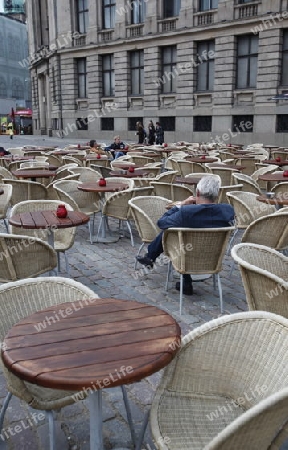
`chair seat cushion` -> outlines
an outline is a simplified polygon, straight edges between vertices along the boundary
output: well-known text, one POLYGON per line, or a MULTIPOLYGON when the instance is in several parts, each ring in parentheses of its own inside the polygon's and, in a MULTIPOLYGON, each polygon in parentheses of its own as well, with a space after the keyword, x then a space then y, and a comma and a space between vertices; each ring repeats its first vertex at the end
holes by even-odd
POLYGON ((237 404, 237 399, 232 399, 227 397, 216 395, 193 394, 187 393, 171 392, 169 395, 166 390, 165 395, 161 397, 158 410, 158 421, 161 436, 165 436, 169 437, 169 450, 203 450, 213 439, 221 431, 245 411, 244 407, 237 404))

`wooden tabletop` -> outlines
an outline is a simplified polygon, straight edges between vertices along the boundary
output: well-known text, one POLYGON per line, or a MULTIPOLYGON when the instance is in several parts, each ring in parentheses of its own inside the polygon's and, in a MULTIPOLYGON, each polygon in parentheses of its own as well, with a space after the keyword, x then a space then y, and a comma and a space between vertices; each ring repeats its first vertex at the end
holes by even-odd
POLYGON ((110 172, 109 176, 116 177, 132 178, 139 177, 143 177, 148 176, 149 172, 149 168, 146 169, 148 170, 145 170, 137 169, 133 171, 135 172, 131 172, 128 170, 124 172, 118 171, 112 171, 110 172))
POLYGON ((42 169, 36 168, 38 169, 27 169, 23 170, 19 169, 14 171, 12 171, 12 174, 18 178, 47 178, 55 176, 56 172, 52 170, 42 169))
POLYGON ((124 184, 116 181, 118 180, 115 180, 115 182, 108 181, 106 185, 107 186, 99 186, 98 182, 93 182, 83 183, 79 185, 78 184, 78 189, 83 191, 90 192, 116 192, 127 189, 129 187, 127 183, 127 185, 122 185, 124 184))
POLYGON ((244 167, 246 166, 242 166, 233 164, 229 164, 216 162, 217 163, 212 163, 212 167, 219 168, 228 168, 236 171, 240 171, 246 168, 244 167))
POLYGON ((284 172, 280 172, 282 173, 271 173, 260 175, 259 174, 258 179, 265 181, 279 181, 288 182, 288 176, 283 176, 284 172))
POLYGON ((136 164, 132 162, 127 161, 123 162, 116 162, 117 160, 115 162, 115 164, 113 164, 113 170, 117 169, 118 168, 125 170, 129 169, 129 167, 133 166, 134 168, 135 169, 140 166, 136 166, 136 164))
POLYGON ((14 226, 23 228, 24 229, 45 229, 53 227, 58 228, 67 228, 81 225, 86 224, 89 220, 89 216, 79 211, 68 211, 67 217, 62 219, 58 218, 56 214, 56 210, 47 211, 39 211, 27 212, 14 215, 9 218, 9 223, 14 226))
MULTIPOLYGON (((196 185, 197 185, 201 178, 200 176, 195 177, 191 176, 192 177, 188 176, 190 177, 176 177, 173 183, 178 184, 196 185)), ((205 176, 205 174, 202 175, 205 176)))
POLYGON ((272 198, 270 198, 265 195, 260 195, 256 197, 257 200, 261 202, 267 203, 273 205, 279 205, 283 206, 288 205, 288 193, 284 193, 286 194, 285 196, 283 195, 276 196, 272 198))
POLYGON ((138 381, 168 365, 179 350, 181 335, 180 327, 169 314, 155 307, 134 301, 106 298, 102 299, 93 299, 61 304, 33 314, 12 327, 5 338, 2 355, 5 366, 13 373, 22 379, 44 387, 69 390, 79 390, 93 386, 97 389, 117 386, 138 381), (55 315, 55 321, 47 320, 55 315), (45 330, 40 325, 46 325, 45 330))
MULTIPOLYGON (((280 161, 276 161, 276 159, 270 159, 268 160, 264 160, 263 159, 262 164, 270 164, 277 165, 281 167, 285 165, 288 165, 288 160, 283 160, 281 159, 280 161)), ((288 157, 288 154, 287 155, 288 157)))
POLYGON ((95 161, 94 160, 98 161, 96 160, 108 160, 108 156, 106 155, 100 155, 100 158, 97 158, 96 154, 94 153, 90 154, 89 154, 85 156, 85 160, 91 161, 91 160, 95 161))
POLYGON ((218 160, 217 158, 213 158, 208 156, 206 158, 206 155, 204 159, 204 157, 193 157, 185 158, 185 161, 193 162, 202 164, 206 163, 210 163, 217 162, 218 160))

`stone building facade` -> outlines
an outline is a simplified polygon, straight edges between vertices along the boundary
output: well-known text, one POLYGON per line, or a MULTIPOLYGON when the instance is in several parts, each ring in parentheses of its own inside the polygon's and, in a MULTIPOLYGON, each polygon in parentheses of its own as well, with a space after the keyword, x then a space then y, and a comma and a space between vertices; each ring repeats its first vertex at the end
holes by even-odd
POLYGON ((85 139, 96 138, 99 133, 109 141, 117 133, 124 139, 135 139, 135 122, 142 119, 145 127, 149 120, 160 121, 165 130, 165 141, 184 140, 206 142, 214 140, 229 143, 264 142, 288 147, 288 103, 284 94, 288 91, 288 0, 60 0, 26 0, 32 85, 34 133, 77 137, 85 139))

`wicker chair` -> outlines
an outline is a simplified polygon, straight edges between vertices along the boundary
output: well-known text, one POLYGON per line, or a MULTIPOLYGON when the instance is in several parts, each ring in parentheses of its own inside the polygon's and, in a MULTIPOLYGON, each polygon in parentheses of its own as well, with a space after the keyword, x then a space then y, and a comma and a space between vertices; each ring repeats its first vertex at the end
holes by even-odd
POLYGON ((167 183, 157 182, 151 182, 150 185, 153 186, 154 190, 154 195, 166 198, 167 199, 174 201, 181 201, 187 199, 188 197, 193 195, 193 191, 188 188, 188 187, 181 185, 167 183))
POLYGON ((6 219, 7 213, 9 207, 11 202, 12 192, 12 185, 8 184, 0 184, 0 189, 3 189, 4 193, 0 195, 0 220, 3 220, 7 231, 8 233, 8 227, 6 219))
POLYGON ((238 191, 242 191, 243 185, 241 184, 234 184, 236 185, 224 186, 220 186, 219 191, 218 199, 218 203, 229 203, 228 199, 226 194, 229 192, 238 191))
POLYGON ((224 227, 222 228, 170 228, 164 231, 162 240, 164 252, 171 260, 168 267, 166 289, 167 291, 172 265, 175 270, 181 274, 180 279, 180 315, 182 314, 183 292, 183 274, 213 274, 215 286, 215 275, 217 275, 218 287, 220 302, 220 307, 221 315, 223 312, 222 290, 219 272, 222 270, 222 263, 231 232, 234 230, 234 227, 224 227))
POLYGON ((205 166, 201 164, 188 161, 184 160, 178 160, 177 163, 179 167, 181 176, 184 177, 187 175, 195 172, 199 173, 203 172, 204 174, 206 171, 205 166))
POLYGON ((47 199, 48 195, 46 187, 39 183, 26 180, 3 179, 2 182, 5 184, 10 184, 12 187, 12 191, 11 204, 12 206, 22 201, 31 200, 39 200, 43 199, 43 200, 47 199))
POLYGON ((238 158, 236 161, 235 169, 236 167, 237 169, 237 165, 245 167, 242 169, 242 173, 250 176, 256 169, 255 164, 261 161, 259 160, 255 154, 254 158, 246 158, 248 157, 238 158))
POLYGON ((139 196, 127 201, 131 208, 131 214, 135 223, 137 230, 142 241, 139 249, 135 259, 135 264, 134 268, 137 269, 137 256, 139 256, 145 244, 152 242, 154 239, 161 231, 157 225, 157 222, 162 215, 167 211, 166 206, 171 202, 168 199, 157 196, 139 196))
POLYGON ((239 265, 248 305, 250 310, 263 310, 279 314, 288 318, 288 304, 287 300, 288 282, 288 258, 279 252, 266 246, 249 243, 242 243, 232 247, 231 254, 235 261, 239 265))
POLYGON ((155 181, 159 182, 172 183, 175 179, 177 175, 177 171, 168 170, 160 174, 155 177, 155 181))
POLYGON ((281 197, 287 200, 288 198, 288 182, 281 182, 277 184, 271 189, 271 192, 274 192, 276 197, 281 198, 281 197))
MULTIPOLYGON (((35 279, 29 279, 8 283, 0 286, 1 319, 0 324, 1 342, 3 342, 5 336, 12 326, 22 319, 39 310, 55 306, 62 303, 88 299, 94 299, 99 297, 92 290, 80 283, 70 279, 58 277, 40 277, 35 279)), ((54 432, 53 411, 75 402, 75 391, 60 390, 40 387, 36 385, 22 380, 13 374, 2 364, 2 368, 7 384, 8 393, 5 399, 1 410, 0 419, 0 432, 2 429, 5 413, 12 395, 14 395, 27 403, 33 408, 46 411, 49 418, 49 424, 50 448, 54 448, 52 444, 54 440, 54 432)))
POLYGON ((232 174, 232 178, 234 179, 235 183, 241 183, 243 186, 242 191, 249 192, 259 195, 263 194, 262 193, 257 183, 253 178, 248 175, 243 174, 238 172, 236 172, 232 174))
POLYGON ((12 234, 7 234, 1 233, 0 236, 0 283, 14 281, 29 277, 36 277, 47 272, 51 271, 57 267, 57 255, 55 251, 51 246, 39 239, 35 238, 31 239, 31 236, 27 236, 12 234))
POLYGON ((99 173, 105 178, 110 176, 111 168, 98 165, 94 164, 93 165, 91 161, 91 165, 90 163, 89 167, 99 173))
POLYGON ((59 180, 54 186, 57 190, 60 197, 59 191, 63 192, 73 199, 77 206, 80 211, 90 216, 89 227, 90 241, 92 245, 93 242, 94 227, 95 217, 96 213, 100 212, 101 208, 101 198, 98 192, 85 192, 78 189, 78 185, 82 183, 74 180, 59 180), (92 221, 90 220, 92 215, 92 221))
MULTIPOLYGON (((72 227, 70 228, 59 229, 54 231, 54 248, 57 254, 58 264, 58 271, 61 271, 60 260, 60 253, 63 253, 65 258, 66 268, 67 273, 69 274, 69 268, 68 259, 66 251, 73 246, 76 232, 76 227, 72 227)), ((56 210, 58 205, 64 202, 57 200, 35 200, 29 201, 30 200, 17 203, 11 210, 11 216, 19 213, 44 210, 56 210)), ((48 241, 48 233, 52 231, 41 229, 40 230, 24 229, 10 225, 9 226, 9 232, 20 235, 37 237, 45 241, 48 241)), ((65 203, 68 210, 74 210, 69 204, 65 203)))
POLYGON ((12 174, 7 168, 3 167, 0 166, 0 178, 1 180, 5 178, 6 179, 15 179, 15 178, 12 174))
MULTIPOLYGON (((272 173, 276 171, 276 170, 280 168, 278 166, 273 164, 270 164, 265 166, 260 167, 251 174, 251 178, 256 182, 257 182, 261 190, 262 189, 267 190, 267 185, 269 184, 265 181, 261 180, 259 180, 259 176, 268 173, 272 173)), ((258 167, 257 163, 256 166, 257 167, 258 167)))
POLYGON ((283 441, 287 422, 288 394, 287 382, 288 374, 287 358, 288 322, 284 317, 263 311, 251 311, 222 317, 209 322, 192 331, 182 339, 182 346, 175 358, 165 370, 164 375, 157 389, 152 405, 150 419, 152 434, 158 450, 189 450, 193 449, 226 450, 251 450, 278 449, 283 441))
POLYGON ((74 174, 78 174, 79 176, 78 180, 83 183, 86 182, 97 182, 101 177, 102 176, 98 172, 94 170, 89 167, 76 167, 78 168, 73 168, 69 169, 70 172, 74 174))

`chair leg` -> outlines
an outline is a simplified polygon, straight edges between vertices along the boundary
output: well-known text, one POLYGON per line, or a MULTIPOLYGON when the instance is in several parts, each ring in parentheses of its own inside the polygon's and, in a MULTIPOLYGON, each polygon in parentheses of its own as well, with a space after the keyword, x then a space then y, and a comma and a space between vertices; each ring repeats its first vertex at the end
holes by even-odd
POLYGON ((145 244, 146 243, 142 243, 135 258, 135 262, 134 269, 135 271, 137 267, 137 261, 138 263, 137 259, 137 256, 139 256, 145 244))
POLYGON ((147 428, 149 417, 149 412, 148 410, 145 414, 142 426, 139 434, 138 441, 136 445, 135 450, 141 450, 143 441, 144 440, 144 436, 147 428))
POLYGON ((230 268, 229 279, 231 277, 235 266, 235 262, 233 259, 232 263, 231 270, 230 268))
POLYGON ((169 261, 168 266, 166 280, 165 291, 169 290, 168 289, 168 285, 172 269, 172 265, 171 261, 169 261))
POLYGON ((68 260, 68 257, 66 251, 62 252, 64 253, 65 263, 66 271, 69 276, 70 277, 71 277, 70 274, 70 268, 68 260))
POLYGON ((9 233, 8 227, 8 223, 6 219, 3 219, 6 230, 7 233, 9 233))
POLYGON ((8 392, 5 398, 1 409, 0 416, 0 434, 2 431, 4 421, 5 413, 6 411, 13 394, 10 392, 8 392))
POLYGON ((216 290, 216 274, 213 274, 213 289, 216 290))
POLYGON ((239 230, 240 229, 236 228, 230 239, 227 250, 227 255, 229 254, 233 243, 237 234, 239 230))
POLYGON ((136 436, 134 426, 132 419, 132 415, 129 402, 128 399, 127 392, 125 386, 121 385, 121 388, 124 402, 126 410, 127 418, 130 429, 131 437, 134 448, 136 445, 136 436))
POLYGON ((61 272, 61 266, 60 257, 60 253, 58 250, 57 255, 57 260, 58 272, 61 272))
POLYGON ((55 439, 55 426, 54 422, 53 411, 51 410, 46 410, 46 413, 48 417, 49 431, 49 450, 56 450, 55 439))
POLYGON ((180 277, 180 305, 179 314, 182 315, 182 311, 183 295, 183 274, 181 274, 180 277))
POLYGON ((217 275, 218 287, 220 303, 220 311, 222 315, 223 313, 223 301, 222 290, 222 286, 219 272, 217 275))
POLYGON ((133 237, 131 225, 129 220, 126 221, 126 222, 128 230, 129 230, 131 242, 131 246, 134 247, 134 239, 133 237))

